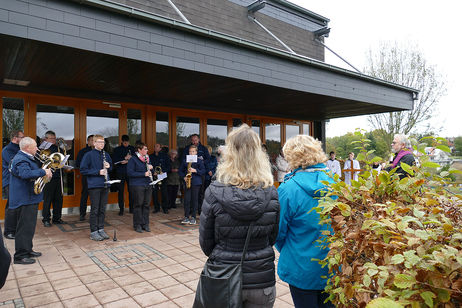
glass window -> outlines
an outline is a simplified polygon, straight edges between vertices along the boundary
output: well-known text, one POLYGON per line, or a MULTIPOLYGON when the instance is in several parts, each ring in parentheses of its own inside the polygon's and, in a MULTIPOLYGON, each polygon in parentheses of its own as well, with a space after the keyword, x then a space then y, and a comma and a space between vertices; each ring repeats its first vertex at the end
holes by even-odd
POLYGON ((168 112, 156 112, 156 143, 169 147, 169 116, 168 112))
POLYGON ((10 133, 15 130, 24 130, 24 100, 21 98, 14 98, 2 97, 3 109, 3 117, 2 140, 2 144, 4 148, 10 141, 10 133))
POLYGON ((193 134, 199 134, 200 129, 199 118, 177 117, 176 122, 176 128, 177 146, 179 153, 184 149, 184 147, 190 144, 190 139, 189 137, 193 134))
POLYGON ((301 126, 297 125, 286 124, 285 129, 286 127, 286 140, 290 139, 292 137, 296 136, 300 134, 300 127, 301 126))
POLYGON ((207 119, 207 145, 211 146, 213 151, 217 151, 216 150, 219 145, 223 145, 225 144, 225 140, 227 136, 228 126, 227 128, 228 122, 227 120, 211 119, 207 119))
POLYGON ((281 146, 281 124, 267 123, 265 125, 265 143, 268 149, 268 153, 273 162, 279 152, 279 150, 281 146))
POLYGON ((106 142, 104 150, 110 154, 112 154, 114 148, 119 145, 119 120, 118 111, 112 110, 105 110, 87 109, 87 129, 86 136, 93 134, 99 134, 105 137, 106 142))
POLYGON ((251 126, 254 131, 261 137, 260 132, 260 120, 251 120, 251 126))
POLYGON ((135 145, 137 141, 141 141, 142 137, 142 131, 141 133, 142 125, 141 121, 142 115, 142 114, 141 110, 137 109, 128 109, 127 112, 127 133, 130 139, 130 143, 131 145, 135 145))
MULTIPOLYGON (((24 131, 24 100, 21 98, 14 98, 2 97, 3 113, 2 117, 3 121, 2 134, 2 146, 5 147, 10 141, 10 133, 16 130, 24 131)), ((2 199, 8 199, 6 192, 2 190, 2 199)))
POLYGON ((310 135, 310 124, 303 124, 303 134, 308 135, 310 135))
MULTIPOLYGON (((69 160, 69 165, 74 165, 74 108, 67 106, 41 105, 37 105, 36 124, 37 143, 39 147, 45 136, 46 132, 52 130, 56 135, 56 144, 60 152, 66 155, 70 155, 69 160)), ((61 169, 63 184, 63 195, 74 195, 74 172, 67 172, 61 169)))

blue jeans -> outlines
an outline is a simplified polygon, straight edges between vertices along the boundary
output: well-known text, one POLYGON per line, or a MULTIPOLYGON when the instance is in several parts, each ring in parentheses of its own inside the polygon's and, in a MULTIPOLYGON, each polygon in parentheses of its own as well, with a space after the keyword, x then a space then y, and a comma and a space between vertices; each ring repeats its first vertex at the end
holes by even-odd
POLYGON ((325 300, 329 295, 322 290, 306 290, 297 288, 289 284, 291 294, 294 304, 295 308, 335 308, 331 302, 324 303, 325 300))

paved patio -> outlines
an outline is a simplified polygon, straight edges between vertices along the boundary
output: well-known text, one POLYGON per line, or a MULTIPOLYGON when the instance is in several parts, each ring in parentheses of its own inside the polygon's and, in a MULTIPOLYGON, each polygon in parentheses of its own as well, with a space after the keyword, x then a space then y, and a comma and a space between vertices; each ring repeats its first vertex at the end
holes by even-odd
MULTIPOLYGON (((110 240, 95 242, 89 239, 89 221, 79 222, 78 215, 67 215, 62 218, 69 224, 63 225, 55 225, 46 229, 38 219, 33 249, 43 253, 33 265, 20 265, 12 264, 6 284, 0 291, 0 308, 43 307, 191 307, 193 302, 198 279, 206 258, 201 251, 198 241, 198 226, 181 225, 182 209, 177 207, 166 214, 159 213, 151 214, 150 223, 151 232, 137 233, 132 229, 132 214, 118 215, 118 211, 107 211, 105 231, 111 236, 110 240), (111 240, 116 230, 117 241, 111 240)), ((278 280, 275 307, 294 307, 287 284, 278 280)), ((7 247, 13 256, 14 250, 14 241, 5 239, 7 247)))

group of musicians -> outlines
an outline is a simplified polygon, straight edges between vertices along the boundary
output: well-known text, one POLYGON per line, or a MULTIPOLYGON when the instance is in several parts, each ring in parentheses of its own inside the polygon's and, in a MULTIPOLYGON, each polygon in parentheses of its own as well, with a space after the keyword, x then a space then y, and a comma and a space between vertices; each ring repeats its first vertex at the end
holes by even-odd
MULTIPOLYGON (((199 135, 191 135, 191 145, 186 147, 183 155, 178 159, 176 150, 172 150, 167 156, 160 144, 156 144, 153 153, 149 156, 146 144, 138 141, 134 147, 129 144, 129 136, 123 134, 121 145, 114 149, 112 157, 105 151, 105 138, 101 135, 88 135, 86 147, 79 151, 76 160, 75 167, 80 169, 82 184, 80 207, 80 221, 84 221, 86 217, 88 196, 90 199, 91 206, 90 215, 90 239, 100 241, 110 238, 104 230, 105 212, 111 185, 116 185, 118 190, 119 215, 124 215, 124 197, 125 183, 127 183, 129 195, 129 212, 133 214, 133 227, 136 232, 150 232, 149 223, 149 215, 151 198, 153 199, 154 213, 162 211, 167 214, 170 208, 174 207, 180 181, 179 170, 184 169, 184 173, 197 172, 196 168, 187 168, 186 157, 190 147, 197 149, 197 157, 204 165, 210 158, 209 150, 199 143, 199 135), (111 180, 109 175, 114 169, 117 180, 111 180), (168 180, 160 181, 162 175, 169 175, 168 180), (157 198, 160 189, 161 199, 157 198)), ((54 224, 66 224, 62 219, 63 191, 63 170, 59 168, 53 171, 47 168, 43 169, 37 158, 39 152, 36 141, 29 137, 25 137, 22 131, 12 131, 10 138, 11 142, 2 150, 2 191, 6 200, 4 238, 15 240, 14 264, 32 264, 42 253, 33 251, 32 246, 39 203, 43 200, 42 222, 45 227, 50 227, 54 224), (34 181, 41 177, 46 178, 46 183, 42 191, 34 191, 34 181)), ((47 131, 43 140, 50 144, 49 153, 63 152, 56 144, 56 134, 52 131, 47 131)), ((204 175, 200 173, 202 178, 197 203, 201 206, 204 189, 204 175)))

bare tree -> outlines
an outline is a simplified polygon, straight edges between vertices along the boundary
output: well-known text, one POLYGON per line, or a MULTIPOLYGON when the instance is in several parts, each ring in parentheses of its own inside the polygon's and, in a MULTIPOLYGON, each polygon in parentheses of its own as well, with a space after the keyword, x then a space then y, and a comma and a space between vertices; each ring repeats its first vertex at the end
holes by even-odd
POLYGON ((434 115, 436 107, 440 99, 446 92, 446 87, 445 82, 442 77, 437 71, 435 66, 429 64, 417 46, 401 45, 394 43, 382 43, 377 51, 369 50, 368 58, 368 62, 364 70, 365 74, 419 90, 419 97, 414 103, 414 108, 410 111, 394 112, 371 115, 367 118, 373 129, 377 129, 384 141, 390 144, 394 134, 399 133, 407 134, 412 133, 419 128, 427 130, 435 129, 434 124, 429 121, 434 115))

